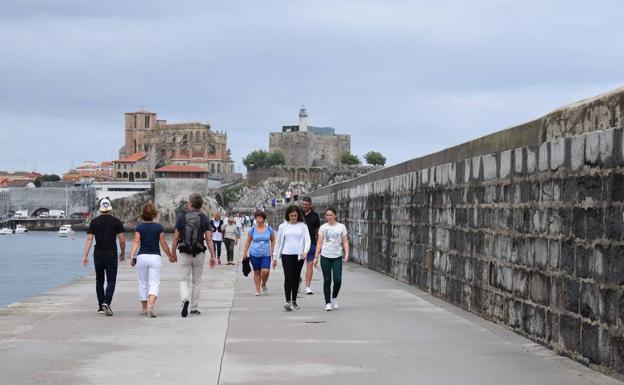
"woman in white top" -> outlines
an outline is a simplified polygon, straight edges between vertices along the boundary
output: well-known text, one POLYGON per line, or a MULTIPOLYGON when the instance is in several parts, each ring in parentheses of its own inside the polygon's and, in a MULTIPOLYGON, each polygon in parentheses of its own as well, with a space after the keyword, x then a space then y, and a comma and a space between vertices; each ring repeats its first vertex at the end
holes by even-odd
POLYGON ((227 223, 224 227, 224 242, 226 247, 227 255, 227 265, 234 265, 233 259, 234 255, 234 247, 237 243, 240 236, 240 233, 234 218, 232 216, 228 216, 227 223))
POLYGON ((221 214, 219 212, 215 212, 214 218, 211 222, 212 232, 212 239, 216 249, 217 261, 220 266, 221 263, 221 245, 223 240, 224 222, 221 218, 221 214))
POLYGON ((304 214, 298 206, 292 205, 286 209, 285 216, 285 220, 279 227, 276 239, 276 245, 273 257, 273 269, 277 264, 277 259, 281 256, 284 273, 284 286, 286 303, 283 308, 287 311, 299 308, 296 301, 297 299, 301 268, 303 264, 310 247, 310 236, 307 226, 304 221, 304 214))
POLYGON ((335 209, 330 207, 326 211, 326 223, 319 228, 317 246, 313 263, 317 266, 320 255, 321 268, 324 280, 325 311, 330 311, 338 308, 337 298, 341 285, 342 268, 343 262, 348 262, 349 256, 349 246, 346 227, 342 224, 336 221, 336 213, 335 209), (331 287, 332 277, 334 283, 332 292, 331 287))

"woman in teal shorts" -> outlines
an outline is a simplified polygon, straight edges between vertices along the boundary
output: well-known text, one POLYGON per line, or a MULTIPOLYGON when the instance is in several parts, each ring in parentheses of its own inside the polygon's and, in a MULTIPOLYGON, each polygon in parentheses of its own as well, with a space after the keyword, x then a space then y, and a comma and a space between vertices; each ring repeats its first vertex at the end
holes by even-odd
POLYGON ((264 295, 268 294, 267 283, 270 271, 271 263, 271 256, 273 252, 275 244, 275 236, 272 228, 266 225, 266 213, 257 210, 254 214, 256 225, 250 228, 248 232, 248 236, 244 247, 243 258, 249 258, 254 271, 254 282, 256 290, 255 295, 259 297, 261 290, 264 295))

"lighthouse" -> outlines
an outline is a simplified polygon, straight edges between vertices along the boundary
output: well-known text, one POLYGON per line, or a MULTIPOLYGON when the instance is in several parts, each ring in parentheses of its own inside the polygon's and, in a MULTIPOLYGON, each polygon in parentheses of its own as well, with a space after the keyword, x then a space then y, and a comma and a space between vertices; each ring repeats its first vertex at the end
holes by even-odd
POLYGON ((299 131, 302 132, 308 131, 307 114, 306 110, 304 106, 302 106, 299 113, 298 118, 299 116, 299 131))

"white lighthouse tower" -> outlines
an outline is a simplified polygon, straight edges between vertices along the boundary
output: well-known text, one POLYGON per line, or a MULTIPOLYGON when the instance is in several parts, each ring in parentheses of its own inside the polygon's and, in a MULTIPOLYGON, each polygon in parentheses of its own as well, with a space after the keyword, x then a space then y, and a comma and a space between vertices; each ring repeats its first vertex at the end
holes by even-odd
POLYGON ((302 106, 299 113, 299 130, 300 132, 304 131, 308 131, 307 114, 306 110, 304 106, 302 106))

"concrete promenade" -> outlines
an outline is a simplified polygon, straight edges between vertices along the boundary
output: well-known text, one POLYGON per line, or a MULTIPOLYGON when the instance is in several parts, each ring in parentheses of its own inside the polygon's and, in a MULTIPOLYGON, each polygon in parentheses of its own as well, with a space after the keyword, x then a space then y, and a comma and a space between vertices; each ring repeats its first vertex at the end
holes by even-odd
POLYGON ((0 310, 0 384, 114 385, 169 384, 454 384, 562 384, 623 384, 617 380, 555 354, 505 329, 435 299, 419 290, 350 263, 345 268, 339 310, 324 312, 320 274, 316 275, 313 285, 316 294, 298 299, 301 309, 288 313, 283 310, 283 276, 280 268, 271 274, 268 296, 254 297, 251 277, 243 277, 239 267, 219 266, 211 271, 206 266, 199 316, 180 317, 176 266, 165 262, 162 275, 161 294, 157 308, 158 319, 139 317, 135 272, 125 264, 121 265, 113 307, 114 317, 97 314, 93 277, 82 279, 44 294, 0 310))

